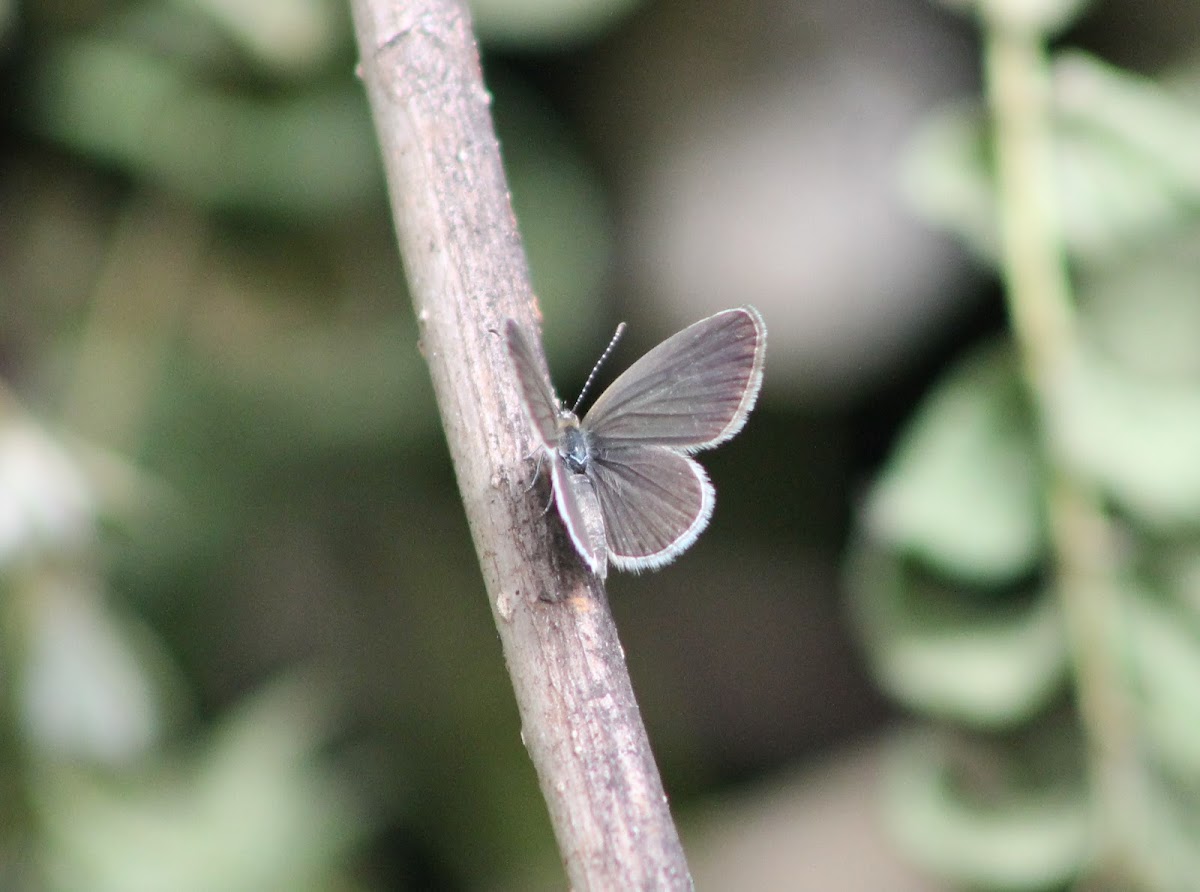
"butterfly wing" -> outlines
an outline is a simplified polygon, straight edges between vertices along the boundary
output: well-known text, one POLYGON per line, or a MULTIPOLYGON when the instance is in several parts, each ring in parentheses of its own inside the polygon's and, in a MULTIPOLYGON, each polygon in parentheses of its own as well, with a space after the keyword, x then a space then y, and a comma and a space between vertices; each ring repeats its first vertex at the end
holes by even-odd
POLYGON ((593 480, 587 474, 573 473, 559 456, 553 456, 551 463, 552 480, 555 502, 572 543, 591 571, 602 580, 606 577, 608 558, 606 547, 605 520, 593 480))
POLYGON ((505 325, 505 334, 508 353, 516 375, 525 411, 541 445, 552 451, 558 439, 557 414, 557 400, 535 357, 533 350, 518 324, 510 318, 505 325))
POLYGON ((559 436, 557 400, 538 363, 528 341, 515 321, 510 319, 505 324, 505 334, 508 351, 518 382, 523 406, 539 441, 549 454, 554 498, 558 511, 573 545, 593 573, 602 579, 606 576, 607 560, 604 519, 593 482, 588 476, 572 472, 557 451, 559 436))
POLYGON ((688 452, 713 447, 735 435, 743 426, 761 387, 767 329, 758 311, 748 306, 715 314, 692 325, 654 347, 618 377, 596 401, 582 423, 595 437, 612 445, 657 444, 688 452))
POLYGON ((593 483, 602 513, 609 560, 620 569, 634 571, 657 568, 670 562, 692 544, 707 524, 712 512, 714 500, 713 488, 699 463, 666 447, 634 445, 606 449, 591 459, 586 475, 593 483))

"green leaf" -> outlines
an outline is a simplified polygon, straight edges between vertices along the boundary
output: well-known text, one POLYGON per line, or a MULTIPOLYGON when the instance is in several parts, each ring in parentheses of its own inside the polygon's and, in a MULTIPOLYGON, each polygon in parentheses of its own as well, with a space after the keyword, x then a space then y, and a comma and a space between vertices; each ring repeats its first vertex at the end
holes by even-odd
POLYGON ((96 517, 101 507, 92 483, 76 456, 66 449, 53 435, 22 415, 17 407, 6 404, 0 407, 0 572, 7 574, 26 561, 35 562, 48 556, 55 562, 89 551, 94 545, 96 517))
POLYGON ((334 0, 257 0, 253 3, 229 2, 225 0, 174 0, 174 4, 184 13, 177 20, 187 21, 186 14, 196 12, 208 17, 252 60, 269 72, 285 77, 312 74, 327 64, 345 41, 346 21, 344 8, 334 0))
POLYGON ((1153 888, 1182 890, 1194 888, 1196 877, 1200 875, 1200 799, 1195 788, 1188 789, 1181 786, 1177 780, 1158 776, 1150 777, 1147 787, 1147 808, 1140 813, 1145 816, 1142 825, 1133 829, 1151 852, 1147 862, 1153 873, 1153 888))
MULTIPOLYGON (((1076 52, 1063 55, 1055 65, 1055 154, 1058 185, 1058 212, 1066 245, 1073 259, 1083 263, 1110 266, 1193 218, 1200 195, 1200 174, 1192 148, 1200 137, 1200 113, 1155 82, 1133 76, 1076 52)), ((994 266, 998 257, 997 213, 988 121, 980 108, 956 103, 931 114, 913 138, 901 167, 901 183, 908 200, 925 218, 956 235, 994 266)))
POLYGON ((1163 381, 1175 386, 1200 388, 1200 351, 1197 347, 1197 337, 1200 332, 1200 300, 1196 299, 1200 277, 1200 232, 1193 228, 1161 238, 1137 254, 1101 268, 1095 265, 1080 275, 1077 290, 1082 311, 1080 320, 1083 336, 1116 367, 1126 369, 1150 381, 1163 381))
MULTIPOLYGON (((896 749, 889 777, 887 803, 888 821, 894 835, 909 854, 928 869, 961 886, 999 890, 1042 890, 1061 887, 1077 875, 1087 856, 1090 832, 1086 799, 1081 789, 1058 784, 1028 788, 1012 781, 989 796, 978 795, 956 767, 947 743, 931 734, 913 735, 902 740, 896 749)), ((1010 776, 1013 768, 994 759, 977 773, 1010 776)))
POLYGON ((1065 126, 1059 128, 1057 144, 1060 224, 1071 255, 1081 262, 1108 264, 1129 254, 1131 250, 1179 224, 1187 215, 1175 183, 1166 177, 1161 169, 1106 134, 1065 126))
POLYGON ((991 156, 982 112, 977 105, 958 102, 931 113, 914 133, 902 157, 900 169, 900 185, 906 200, 924 219, 956 235, 981 258, 994 265, 999 252, 996 206, 991 173, 991 156))
POLYGON ((32 128, 47 138, 198 201, 203 205, 323 218, 360 205, 383 192, 378 152, 361 88, 351 82, 276 99, 230 93, 224 86, 205 82, 195 71, 167 56, 116 39, 80 38, 59 41, 44 52, 42 62, 30 73, 32 128))
POLYGON ((1161 581, 1161 588, 1185 610, 1192 622, 1200 621, 1200 540, 1192 537, 1179 542, 1169 543, 1155 554, 1156 579, 1161 581))
POLYGON ((23 576, 24 589, 19 596, 29 603, 26 663, 23 667, 19 697, 23 729, 33 747, 44 755, 102 764, 127 764, 142 756, 156 743, 162 728, 165 694, 156 682, 168 682, 165 671, 156 679, 151 669, 168 670, 167 657, 146 629, 115 617, 105 606, 96 582, 82 573, 51 572, 23 576))
POLYGON ((95 774, 71 771, 66 764, 48 766, 35 781, 35 800, 48 842, 42 858, 50 892, 156 892, 161 889, 176 892, 309 892, 350 888, 341 874, 351 848, 364 834, 367 822, 347 791, 315 757, 323 736, 322 705, 310 686, 293 681, 261 694, 234 715, 199 756, 140 776, 106 781, 95 774))
POLYGON ((897 550, 914 554, 949 575, 978 584, 1007 583, 1030 572, 1042 556, 1044 534, 1040 506, 1039 473, 1027 406, 1008 350, 990 346, 964 361, 925 401, 869 496, 864 523, 872 537, 897 550))
POLYGON ((1155 171, 1157 176, 1181 200, 1176 210, 1190 215, 1200 194, 1200 169, 1197 165, 1194 147, 1200 142, 1200 113, 1186 89, 1136 75, 1079 51, 1067 51, 1057 57, 1053 70, 1056 105, 1064 122, 1076 132, 1088 134, 1093 141, 1105 140, 1121 150, 1126 157, 1148 171, 1155 171))
POLYGON ((1048 593, 1017 603, 1001 603, 993 598, 969 597, 966 591, 941 589, 891 555, 860 544, 851 555, 849 586, 855 618, 866 643, 871 666, 881 686, 896 699, 925 714, 984 728, 1015 727, 1039 712, 1062 687, 1067 675, 1067 655, 1056 602, 1048 593))
POLYGON ((1058 449, 1075 468, 1093 480, 1131 512, 1159 528, 1190 527, 1200 520, 1200 385, 1171 378, 1142 376, 1085 347, 1060 372, 1051 420, 1058 449))
POLYGON ((1175 778, 1185 781, 1195 789, 1200 787, 1200 647, 1200 632, 1194 615, 1174 604, 1144 591, 1131 590, 1126 600, 1126 624, 1129 647, 1128 658, 1138 691, 1139 722, 1152 749, 1175 778))

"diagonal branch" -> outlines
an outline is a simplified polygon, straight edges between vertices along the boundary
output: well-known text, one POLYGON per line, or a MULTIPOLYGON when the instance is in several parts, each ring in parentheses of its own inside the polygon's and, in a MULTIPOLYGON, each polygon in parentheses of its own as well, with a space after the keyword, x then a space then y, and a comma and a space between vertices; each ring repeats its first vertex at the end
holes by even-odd
POLYGON ((542 517, 539 497, 524 492, 531 467, 522 461, 531 444, 500 333, 508 316, 532 332, 537 318, 525 258, 511 207, 468 13, 456 0, 352 0, 361 64, 382 151, 399 242, 440 412, 521 716, 523 740, 534 762, 572 889, 689 889, 691 881, 634 697, 603 586, 586 572, 563 538, 557 516, 542 517))

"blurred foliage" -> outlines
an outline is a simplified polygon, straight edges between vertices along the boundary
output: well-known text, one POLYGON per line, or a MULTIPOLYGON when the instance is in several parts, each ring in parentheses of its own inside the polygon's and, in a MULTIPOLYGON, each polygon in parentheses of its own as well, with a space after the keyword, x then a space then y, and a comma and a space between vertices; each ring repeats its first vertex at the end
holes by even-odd
MULTIPOLYGON (((516 725, 516 713, 464 528, 399 268, 369 109, 353 70, 357 51, 343 0, 166 0, 143 3, 0 3, 0 44, 14 96, 0 177, 0 363, 7 381, 0 404, 0 888, 22 892, 455 888, 488 884, 552 853, 552 838, 516 725)), ((497 71, 491 84, 516 210, 521 217, 553 356, 602 327, 598 293, 610 268, 611 222, 596 175, 555 113, 515 75, 497 71)), ((572 15, 595 33, 629 4, 577 2, 572 15)), ((559 15, 552 42, 578 28, 559 15)))
MULTIPOLYGON (((981 345, 955 364, 912 419, 865 503, 846 573, 854 615, 877 679, 895 698, 930 722, 898 744, 888 796, 896 836, 919 861, 964 889, 1051 890, 1086 883, 1089 889, 1187 890, 1195 888, 1200 837, 1200 611, 1200 341, 1200 155, 1195 69, 1150 81, 1067 48, 1050 56, 1053 156, 1058 190, 1053 198, 1076 291, 1076 342, 1065 345, 1039 412, 1030 402, 1021 342, 981 345), (1056 564, 1063 537, 1081 533, 1045 519, 1055 484, 1047 468, 1049 457, 1098 494, 1093 510, 1113 536, 1094 568, 1056 564), (1104 701, 1123 708, 1099 714, 1088 705, 1090 646, 1119 671, 1104 701), (1118 630, 1089 642, 1065 634, 1064 617, 1077 608, 1092 627, 1118 630), (1112 738, 1131 740, 1131 762, 1112 767, 1112 738), (1118 803, 1098 786, 1106 782, 1125 792, 1118 803), (1116 617, 1105 616, 1107 591, 1115 593, 1116 617), (1063 592, 1072 585, 1084 595, 1072 605, 1063 592)), ((927 217, 957 235, 985 262, 999 264, 999 206, 1012 197, 997 190, 990 119, 984 108, 957 106, 934 115, 915 139, 904 172, 908 196, 927 217)), ((984 28, 1022 23, 1047 39, 1067 23, 1080 4, 982 1, 984 28)))
POLYGON ((1003 583, 1032 572, 1043 555, 1045 530, 1040 520, 1040 481, 1030 413, 1011 350, 986 349, 969 358, 928 397, 874 488, 864 518, 872 536, 916 555, 940 571, 978 584, 1003 583), (981 464, 990 472, 979 474, 981 464))
POLYGON ((469 0, 477 32, 482 39, 496 45, 525 49, 543 47, 559 49, 576 44, 609 30, 639 5, 638 0, 469 0))
POLYGON ((944 876, 956 878, 969 887, 1001 889, 1059 888, 1089 853, 1089 815, 1080 764, 1064 741, 1077 745, 1081 742, 1073 728, 1052 720, 997 740, 965 739, 950 733, 914 732, 902 738, 894 751, 885 804, 897 837, 922 862, 944 876))

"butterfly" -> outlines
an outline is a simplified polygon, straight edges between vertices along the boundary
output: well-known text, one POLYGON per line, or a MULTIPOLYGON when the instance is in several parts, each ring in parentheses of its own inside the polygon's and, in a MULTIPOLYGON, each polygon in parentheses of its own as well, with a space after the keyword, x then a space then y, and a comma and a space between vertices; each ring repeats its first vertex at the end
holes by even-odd
MULTIPOLYGON (((716 494, 703 468, 689 455, 724 443, 742 429, 762 387, 767 329, 757 309, 747 306, 716 313, 671 336, 638 359, 601 394, 582 419, 557 398, 520 326, 510 318, 505 324, 505 338, 523 406, 539 447, 550 463, 554 501, 574 547, 593 574, 605 579, 608 565, 632 572, 658 568, 674 560, 695 541, 711 517, 716 494)), ((601 364, 615 346, 623 325, 600 359, 601 364)))

